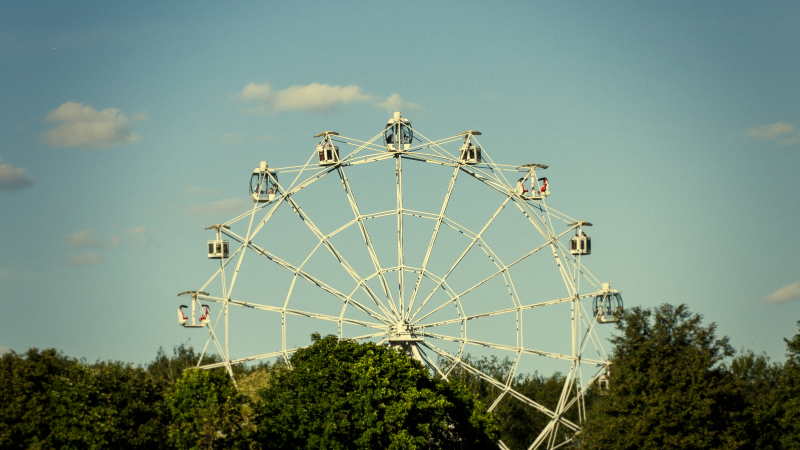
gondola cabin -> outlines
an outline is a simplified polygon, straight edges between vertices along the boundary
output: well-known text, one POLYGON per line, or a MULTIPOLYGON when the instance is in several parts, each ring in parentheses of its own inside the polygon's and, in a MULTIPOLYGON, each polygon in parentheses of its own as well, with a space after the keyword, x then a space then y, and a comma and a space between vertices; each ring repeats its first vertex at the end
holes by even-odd
POLYGON ((466 132, 460 133, 460 135, 465 135, 465 140, 459 151, 459 159, 460 163, 469 165, 482 163, 481 151, 481 147, 475 145, 470 141, 470 137, 474 135, 481 135, 481 132, 470 130, 466 132))
POLYGON ((413 131, 410 125, 411 123, 408 119, 402 118, 401 112, 395 112, 392 119, 387 122, 384 134, 384 140, 387 150, 392 151, 404 151, 409 149, 413 140, 413 131))
POLYGON ((608 374, 604 374, 599 377, 599 378, 597 382, 598 383, 598 387, 601 393, 605 394, 608 390, 609 389, 609 385, 608 374))
POLYGON ((574 236, 570 240, 570 253, 573 255, 591 255, 591 237, 587 235, 583 234, 574 236))
POLYGON ((210 240, 207 242, 208 250, 208 259, 221 259, 229 257, 229 245, 228 241, 224 240, 210 240))
POLYGON ((210 309, 208 305, 199 305, 198 294, 203 295, 210 295, 209 293, 201 291, 187 291, 179 294, 177 296, 191 295, 192 300, 191 305, 191 322, 189 322, 189 318, 184 311, 184 308, 190 308, 186 305, 180 305, 177 312, 179 325, 189 328, 197 328, 205 326, 211 322, 210 315, 210 309), (201 315, 199 319, 196 318, 196 307, 199 306, 201 311, 201 315))
POLYGON ((532 164, 527 164, 517 167, 517 170, 523 170, 527 172, 526 176, 519 179, 514 192, 518 195, 527 200, 541 200, 550 195, 549 183, 546 177, 536 179, 536 169, 543 170, 548 168, 549 165, 534 163, 532 164), (525 184, 530 178, 530 189, 525 188, 525 184))
POLYGON ((591 255, 591 237, 587 235, 583 232, 582 227, 587 226, 592 226, 592 224, 584 221, 577 221, 579 222, 570 223, 569 226, 576 227, 576 234, 569 241, 569 252, 573 255, 591 255))
POLYGON ((252 200, 257 203, 263 203, 273 201, 278 192, 278 174, 273 170, 268 169, 268 165, 266 161, 262 161, 259 167, 253 171, 250 182, 250 191, 252 200))
POLYGON ((339 163, 339 151, 338 146, 334 146, 330 136, 338 136, 338 133, 330 131, 325 131, 314 136, 315 138, 324 136, 324 139, 318 144, 316 148, 319 164, 321 166, 329 166, 339 163))
POLYGON ((598 323, 617 323, 619 320, 616 314, 623 312, 623 303, 620 291, 610 288, 610 283, 602 283, 601 290, 594 294, 593 305, 593 313, 598 323))

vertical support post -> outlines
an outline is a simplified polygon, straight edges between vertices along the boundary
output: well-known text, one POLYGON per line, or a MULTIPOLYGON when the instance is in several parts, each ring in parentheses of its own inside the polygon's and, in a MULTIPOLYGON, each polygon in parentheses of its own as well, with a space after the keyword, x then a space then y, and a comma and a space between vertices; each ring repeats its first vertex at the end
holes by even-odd
POLYGON ((402 158, 400 154, 396 154, 396 179, 397 201, 397 220, 398 246, 399 288, 398 309, 401 313, 402 318, 405 314, 402 312, 405 311, 404 302, 404 277, 403 234, 403 227, 402 176, 402 158))

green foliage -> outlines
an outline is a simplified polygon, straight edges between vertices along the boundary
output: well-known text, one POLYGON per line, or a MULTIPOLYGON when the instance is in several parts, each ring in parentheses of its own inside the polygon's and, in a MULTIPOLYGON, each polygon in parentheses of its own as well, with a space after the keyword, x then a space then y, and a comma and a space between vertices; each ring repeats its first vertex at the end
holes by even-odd
POLYGON ((690 313, 686 306, 663 305, 650 311, 637 307, 624 312, 617 326, 622 335, 611 338, 614 345, 609 393, 598 400, 589 414, 584 430, 581 449, 736 449, 745 447, 746 437, 741 421, 744 402, 733 377, 718 363, 734 353, 726 338, 717 339, 714 324, 705 327, 701 325, 702 316, 690 313))
MULTIPOLYGON (((530 444, 544 429, 551 420, 537 410, 507 395, 499 403, 493 411, 498 427, 500 438, 506 446, 513 450, 520 449, 527 449, 530 444)), ((565 377, 558 372, 548 377, 535 374, 521 374, 511 380, 511 387, 521 394, 551 410, 555 409, 565 382, 565 377)), ((448 378, 462 383, 486 405, 493 404, 502 391, 493 384, 458 365, 450 373, 448 378)), ((461 358, 465 363, 491 377, 498 382, 506 384, 514 362, 507 358, 500 360, 496 356, 475 358, 468 354, 461 358)), ((575 423, 579 423, 577 408, 571 408, 564 416, 575 423)), ((563 440, 573 433, 568 430, 561 429, 559 439, 563 440)), ((443 370, 449 370, 452 364, 440 359, 439 364, 443 370)), ((591 391, 586 398, 587 405, 591 404, 595 394, 591 391)))
POLYGON ((776 420, 775 393, 779 385, 782 367, 777 364, 770 364, 769 359, 765 354, 758 355, 751 350, 744 351, 731 362, 730 371, 737 383, 739 392, 743 393, 745 404, 741 421, 746 430, 752 448, 763 450, 776 450, 781 448, 779 441, 780 431, 776 420))
MULTIPOLYGON (((183 371, 196 366, 200 355, 194 352, 193 347, 183 344, 173 347, 173 354, 171 357, 167 355, 163 348, 159 348, 155 360, 148 364, 147 371, 153 378, 159 382, 172 386, 181 378, 183 371)), ((220 361, 216 355, 204 355, 201 364, 211 364, 220 361)))
POLYGON ((426 369, 406 356, 404 352, 369 343, 359 344, 352 341, 340 341, 334 336, 321 337, 314 333, 312 345, 295 353, 291 359, 292 368, 274 368, 272 381, 260 393, 260 400, 255 406, 258 429, 256 441, 264 448, 273 449, 295 448, 318 449, 416 449, 429 448, 480 449, 491 448, 496 440, 493 417, 487 413, 483 404, 461 383, 449 383, 430 377, 426 369))
POLYGON ((179 449, 245 448, 247 444, 247 428, 245 427, 242 409, 245 399, 237 390, 226 372, 219 370, 185 370, 167 399, 167 404, 172 415, 172 422, 169 426, 168 433, 170 443, 179 449))
POLYGON ((776 417, 780 435, 779 440, 782 449, 789 450, 800 450, 800 332, 790 340, 785 340, 787 347, 787 360, 780 374, 778 388, 773 391, 772 403, 774 407, 774 413, 776 417))
POLYGON ((4 355, 0 363, 0 447, 9 449, 38 448, 66 448, 79 449, 88 448, 152 449, 164 448, 166 416, 163 412, 163 393, 143 370, 119 363, 99 363, 89 367, 61 355, 52 349, 41 351, 32 348, 23 356, 13 353, 4 355))

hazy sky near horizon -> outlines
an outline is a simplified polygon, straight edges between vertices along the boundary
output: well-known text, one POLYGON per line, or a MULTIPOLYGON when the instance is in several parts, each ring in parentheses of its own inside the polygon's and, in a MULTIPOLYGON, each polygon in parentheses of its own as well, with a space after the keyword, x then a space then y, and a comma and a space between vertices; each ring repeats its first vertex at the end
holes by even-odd
POLYGON ((379 133, 392 111, 401 111, 429 138, 443 138, 471 128, 482 131, 481 143, 498 163, 547 163, 553 190, 548 205, 593 223, 594 252, 585 262, 595 275, 623 291, 627 307, 686 303, 734 345, 784 360, 784 338, 797 334, 800 317, 800 240, 794 227, 800 220, 800 26, 800 3, 787 1, 623 2, 327 2, 106 2, 4 1, 0 6, 0 222, 5 239, 0 258, 0 350, 56 347, 71 356, 145 363, 159 349, 190 340, 196 346, 205 342, 202 332, 180 328, 175 322, 176 294, 202 284, 215 269, 203 253, 208 227, 250 209, 246 183, 258 161, 269 160, 271 168, 305 163, 314 148, 313 135, 326 129, 364 140, 379 133))

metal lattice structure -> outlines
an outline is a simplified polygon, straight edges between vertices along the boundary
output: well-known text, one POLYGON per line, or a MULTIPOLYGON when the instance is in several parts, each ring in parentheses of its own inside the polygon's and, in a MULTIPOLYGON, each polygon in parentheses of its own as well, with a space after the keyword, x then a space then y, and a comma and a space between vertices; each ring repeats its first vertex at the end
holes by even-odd
POLYGON ((557 448, 573 440, 585 417, 584 395, 610 366, 595 325, 615 321, 614 311, 622 306, 619 293, 596 279, 580 260, 591 252, 591 242, 582 229, 592 224, 574 219, 548 206, 549 180, 536 176, 548 167, 542 164, 497 165, 478 141, 479 132, 472 130, 432 142, 397 112, 380 133, 365 141, 349 138, 328 130, 314 137, 323 138, 305 165, 271 169, 265 161, 253 171, 251 186, 252 209, 228 221, 208 228, 216 230, 216 238, 208 242, 208 258, 220 260, 220 268, 196 291, 190 291, 192 304, 191 324, 180 308, 178 321, 185 326, 205 326, 210 334, 203 353, 213 344, 221 361, 198 368, 225 367, 233 378, 232 365, 276 357, 286 359, 301 347, 290 345, 299 326, 306 337, 318 327, 335 326, 340 338, 373 341, 402 348, 445 379, 457 368, 483 379, 501 392, 491 409, 506 401, 518 401, 546 416, 550 422, 529 448, 557 448), (557 405, 546 407, 514 390, 513 382, 525 358, 561 363, 566 379, 557 405), (359 206, 351 172, 380 164, 394 166, 394 208, 366 211, 359 206), (238 328, 230 320, 234 306, 247 314, 264 311, 263 328, 281 333, 263 339, 268 352, 230 358, 229 335, 238 328), (513 364, 504 380, 486 374, 463 356, 478 351, 505 354, 513 364), (321 200, 322 195, 344 199, 350 210, 334 209, 343 219, 332 225, 301 207, 321 200), (493 199, 484 216, 461 207, 463 216, 479 225, 467 227, 453 219, 450 212, 463 184, 468 182, 470 201, 484 206, 493 199), (420 178, 404 190, 404 165, 432 167, 442 176, 441 191, 420 178), (404 194, 423 189, 425 199, 437 198, 435 211, 421 211, 404 204, 404 194), (290 233, 303 231, 305 247, 288 256, 295 245, 290 233), (511 223, 515 234, 490 231, 502 221, 504 227, 511 223), (337 181, 316 194, 314 189, 332 177, 337 181), (207 304, 219 304, 218 314, 211 320, 207 304), (387 227, 397 250, 386 250, 387 227), (566 419, 567 411, 577 411, 578 421, 566 419), (195 308, 205 313, 198 324, 194 319, 195 308), (582 295, 581 281, 592 286, 582 295), (419 250, 412 257, 409 246, 413 243, 419 250), (262 280, 243 288, 246 280, 262 280), (410 233, 425 228, 431 234, 410 233), (245 270, 254 264, 260 268, 254 272, 245 270), (546 351, 555 343, 562 347, 546 351))

